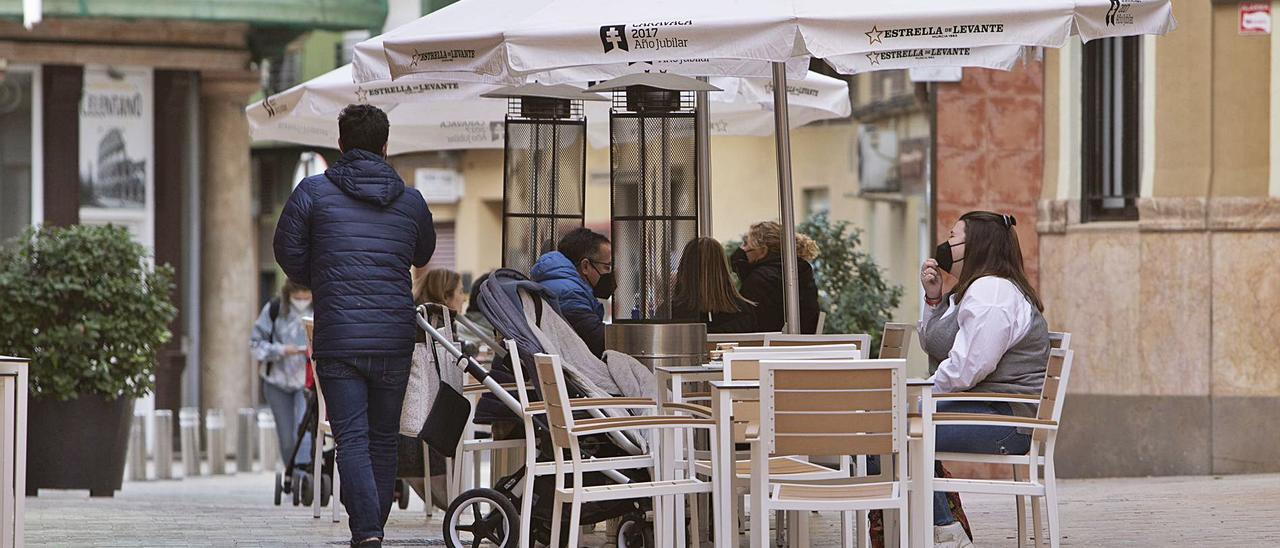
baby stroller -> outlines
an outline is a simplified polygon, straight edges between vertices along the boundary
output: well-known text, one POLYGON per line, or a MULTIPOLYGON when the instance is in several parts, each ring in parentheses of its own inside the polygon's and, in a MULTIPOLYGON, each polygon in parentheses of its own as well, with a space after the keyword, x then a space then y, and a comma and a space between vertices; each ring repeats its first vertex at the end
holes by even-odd
MULTIPOLYGON (((502 380, 526 381, 536 387, 532 355, 543 352, 567 355, 565 370, 573 397, 653 396, 642 392, 653 389, 652 372, 626 355, 611 355, 608 364, 594 357, 579 338, 573 335, 556 311, 555 299, 545 289, 513 270, 498 270, 485 281, 479 292, 479 309, 506 341, 507 359, 487 371, 449 341, 425 319, 426 309, 420 309, 418 323, 437 344, 443 345, 466 371, 489 389, 476 414, 478 421, 519 421, 528 441, 526 465, 488 487, 466 490, 456 497, 444 516, 444 537, 447 546, 478 545, 486 540, 500 546, 528 546, 532 540, 547 544, 551 538, 554 478, 541 471, 531 481, 528 462, 551 460, 550 443, 545 416, 526 414, 530 400, 541 401, 533 389, 514 394, 511 385, 504 389, 502 380)), ((621 517, 619 546, 652 546, 652 537, 645 515, 650 505, 648 498, 584 504, 581 523, 590 524, 621 517)), ((645 453, 646 441, 640 436, 615 432, 584 439, 583 452, 590 459, 604 459, 645 453)), ((585 473, 584 482, 590 485, 648 480, 643 469, 622 471, 607 469, 585 473)), ((591 410, 594 416, 620 416, 627 410, 591 410)))
MULTIPOLYGON (((324 438, 320 436, 319 401, 315 388, 314 361, 307 359, 304 391, 307 404, 304 414, 297 427, 294 446, 290 448, 284 471, 275 473, 274 503, 277 507, 282 504, 284 495, 290 495, 294 506, 311 505, 314 501, 316 482, 315 475, 316 466, 314 462, 301 465, 295 464, 305 437, 309 433, 314 443, 324 443, 324 438)), ((330 445, 323 448, 319 470, 320 506, 329 506, 333 491, 333 474, 336 463, 335 446, 330 445)), ((405 481, 397 479, 394 500, 400 509, 407 509, 410 501, 410 489, 405 481)), ((308 317, 304 320, 309 346, 312 342, 312 323, 308 317)))
MULTIPOLYGON (((306 367, 306 378, 304 390, 307 403, 305 412, 297 427, 295 443, 285 461, 285 468, 283 472, 276 472, 275 479, 274 505, 280 506, 284 495, 291 495, 293 506, 310 505, 313 501, 316 482, 313 473, 315 469, 314 463, 301 465, 295 464, 306 434, 311 434, 313 440, 317 439, 318 417, 318 401, 314 388, 314 379, 312 365, 309 360, 306 367)), ((332 492, 332 473, 334 462, 334 451, 331 447, 324 451, 321 465, 320 494, 322 506, 328 505, 332 492)), ((276 427, 287 427, 285 424, 276 427)))

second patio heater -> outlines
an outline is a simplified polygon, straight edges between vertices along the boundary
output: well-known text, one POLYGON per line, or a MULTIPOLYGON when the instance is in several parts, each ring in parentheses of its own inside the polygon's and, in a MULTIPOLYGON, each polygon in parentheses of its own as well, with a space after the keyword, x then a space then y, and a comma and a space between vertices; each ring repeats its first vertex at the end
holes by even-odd
POLYGON ((614 92, 610 117, 611 215, 614 275, 618 285, 612 300, 613 324, 607 334, 607 347, 650 358, 650 364, 673 364, 684 359, 700 360, 705 344, 705 327, 701 324, 679 324, 671 305, 677 267, 686 244, 698 236, 698 147, 695 92, 719 90, 703 81, 672 74, 641 73, 624 76, 592 86, 589 91, 614 92))
POLYGON ((541 254, 553 250, 562 235, 584 224, 586 138, 586 120, 583 108, 583 100, 606 100, 599 96, 568 85, 545 85, 535 83, 498 89, 482 96, 507 99, 509 107, 503 126, 505 138, 504 163, 502 265, 527 274, 541 254))

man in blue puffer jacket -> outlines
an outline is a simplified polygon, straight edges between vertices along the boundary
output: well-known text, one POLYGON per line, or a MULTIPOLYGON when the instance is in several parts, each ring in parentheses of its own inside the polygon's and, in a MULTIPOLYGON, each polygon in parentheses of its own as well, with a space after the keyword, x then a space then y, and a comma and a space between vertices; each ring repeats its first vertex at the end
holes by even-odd
POLYGON ((604 308, 599 299, 608 299, 615 289, 613 274, 611 243, 608 238, 587 228, 579 228, 566 234, 558 244, 557 250, 542 255, 532 268, 530 275, 532 280, 541 284, 556 296, 562 315, 578 335, 598 357, 604 353, 604 308))
POLYGON ((385 113, 370 105, 350 105, 338 116, 340 159, 322 175, 305 178, 291 195, 281 215, 274 238, 275 259, 290 279, 312 289, 315 325, 313 357, 336 437, 342 501, 348 512, 353 545, 379 547, 392 502, 396 472, 399 420, 415 343, 416 325, 409 266, 425 267, 434 252, 436 239, 430 211, 418 190, 407 187, 385 158, 389 124, 385 113))

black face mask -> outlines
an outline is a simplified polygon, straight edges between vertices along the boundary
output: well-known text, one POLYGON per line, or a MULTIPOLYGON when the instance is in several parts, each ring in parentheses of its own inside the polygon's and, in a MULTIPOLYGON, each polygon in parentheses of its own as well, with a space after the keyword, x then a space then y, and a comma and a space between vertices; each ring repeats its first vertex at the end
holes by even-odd
MULTIPOLYGON (((952 250, 953 245, 946 240, 938 245, 935 251, 934 259, 937 263, 939 268, 944 271, 950 273, 952 266, 956 263, 964 261, 964 256, 957 260, 953 259, 952 250)), ((963 245, 961 244, 954 245, 963 245)))
POLYGON ((597 282, 593 288, 593 295, 598 299, 609 299, 616 290, 616 283, 613 272, 608 273, 601 274, 597 282))

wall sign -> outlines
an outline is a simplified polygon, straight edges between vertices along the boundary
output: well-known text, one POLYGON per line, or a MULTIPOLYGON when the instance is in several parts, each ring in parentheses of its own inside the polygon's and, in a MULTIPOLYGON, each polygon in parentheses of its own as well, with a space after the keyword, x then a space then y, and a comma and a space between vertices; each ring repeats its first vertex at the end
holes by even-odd
POLYGON ((459 172, 450 169, 432 168, 417 168, 414 173, 414 185, 422 194, 427 204, 455 204, 460 200, 464 192, 463 178, 459 172))
POLYGON ((1239 22, 1238 31, 1239 35, 1269 35, 1271 31, 1271 9, 1270 2, 1242 2, 1238 4, 1239 22))
POLYGON ((80 218, 86 224, 114 224, 126 226, 142 244, 150 248, 153 244, 152 219, 154 182, 153 73, 149 67, 120 67, 101 65, 85 65, 79 120, 80 218))

